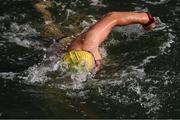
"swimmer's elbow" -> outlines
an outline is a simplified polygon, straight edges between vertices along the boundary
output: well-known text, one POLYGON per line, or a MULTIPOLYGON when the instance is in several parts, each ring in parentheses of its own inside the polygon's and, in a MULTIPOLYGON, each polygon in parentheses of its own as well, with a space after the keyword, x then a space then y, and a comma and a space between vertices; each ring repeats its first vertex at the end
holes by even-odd
POLYGON ((109 12, 104 15, 104 17, 116 18, 118 12, 114 12, 116 11, 112 12, 109 12))

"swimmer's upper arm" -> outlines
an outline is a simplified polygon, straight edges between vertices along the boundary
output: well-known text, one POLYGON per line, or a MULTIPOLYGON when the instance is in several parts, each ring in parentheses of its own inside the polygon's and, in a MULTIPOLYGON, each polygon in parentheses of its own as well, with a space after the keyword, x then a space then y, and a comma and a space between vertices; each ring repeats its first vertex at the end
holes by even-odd
POLYGON ((86 42, 95 43, 94 45, 98 45, 99 46, 105 39, 109 34, 114 26, 123 26, 133 24, 142 24, 142 25, 146 24, 149 20, 149 19, 146 13, 127 12, 126 12, 112 12, 108 13, 104 16, 96 23, 85 33, 85 37, 84 37, 86 42))

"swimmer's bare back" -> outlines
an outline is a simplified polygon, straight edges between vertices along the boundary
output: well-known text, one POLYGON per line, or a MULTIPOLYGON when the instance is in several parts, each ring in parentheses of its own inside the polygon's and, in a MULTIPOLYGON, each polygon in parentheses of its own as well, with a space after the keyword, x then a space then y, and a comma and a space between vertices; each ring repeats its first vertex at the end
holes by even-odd
MULTIPOLYGON (((85 32, 80 35, 75 39, 72 42, 69 48, 68 49, 69 51, 74 50, 81 50, 88 51, 92 53, 96 61, 98 61, 102 59, 101 55, 99 51, 99 47, 100 45, 105 39, 109 34, 114 26, 124 26, 132 24, 140 24, 146 27, 146 30, 150 29, 154 29, 152 28, 155 27, 154 21, 152 24, 149 24, 150 19, 147 13, 143 12, 139 13, 135 12, 112 12, 108 13, 104 16, 96 23, 92 26, 85 32), (148 24, 150 25, 147 25, 148 24), (148 26, 145 26, 146 25, 148 26)), ((98 69, 100 68, 100 64, 101 64, 99 61, 97 68, 98 69)))

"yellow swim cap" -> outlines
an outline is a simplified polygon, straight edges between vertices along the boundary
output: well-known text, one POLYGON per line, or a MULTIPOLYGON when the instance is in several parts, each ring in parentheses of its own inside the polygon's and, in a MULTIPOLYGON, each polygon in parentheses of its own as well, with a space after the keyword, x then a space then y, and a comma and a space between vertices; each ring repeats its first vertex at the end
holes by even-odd
POLYGON ((91 53, 85 51, 79 50, 75 50, 65 53, 64 58, 63 58, 65 63, 67 63, 68 67, 68 69, 73 70, 83 70, 92 71, 94 67, 94 58, 91 53))

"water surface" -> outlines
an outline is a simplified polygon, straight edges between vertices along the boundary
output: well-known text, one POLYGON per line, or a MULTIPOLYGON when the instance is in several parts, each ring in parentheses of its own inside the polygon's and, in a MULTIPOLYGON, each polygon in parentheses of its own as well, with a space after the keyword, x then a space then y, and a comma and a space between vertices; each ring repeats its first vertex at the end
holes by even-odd
POLYGON ((71 19, 73 15, 84 15, 89 16, 79 22, 79 27, 81 27, 82 31, 86 29, 104 14, 110 11, 147 11, 153 14, 159 21, 157 28, 154 31, 146 32, 138 25, 114 28, 110 35, 101 47, 102 52, 104 56, 104 64, 102 69, 94 78, 87 78, 87 74, 72 75, 70 76, 63 71, 61 61, 55 54, 55 48, 60 46, 51 39, 43 37, 40 33, 42 20, 41 15, 34 10, 33 5, 39 1, 12 0, 1 1, 0 10, 0 97, 0 117, 3 118, 180 118, 180 103, 179 105, 180 95, 179 83, 180 76, 180 58, 179 25, 180 2, 177 0, 160 0, 156 1, 144 0, 135 1, 111 0, 90 0, 89 2, 81 0, 55 0, 56 8, 51 10, 58 22, 67 31, 67 35, 72 35, 70 28, 76 28, 71 19), (69 20, 69 24, 64 23, 69 20))

